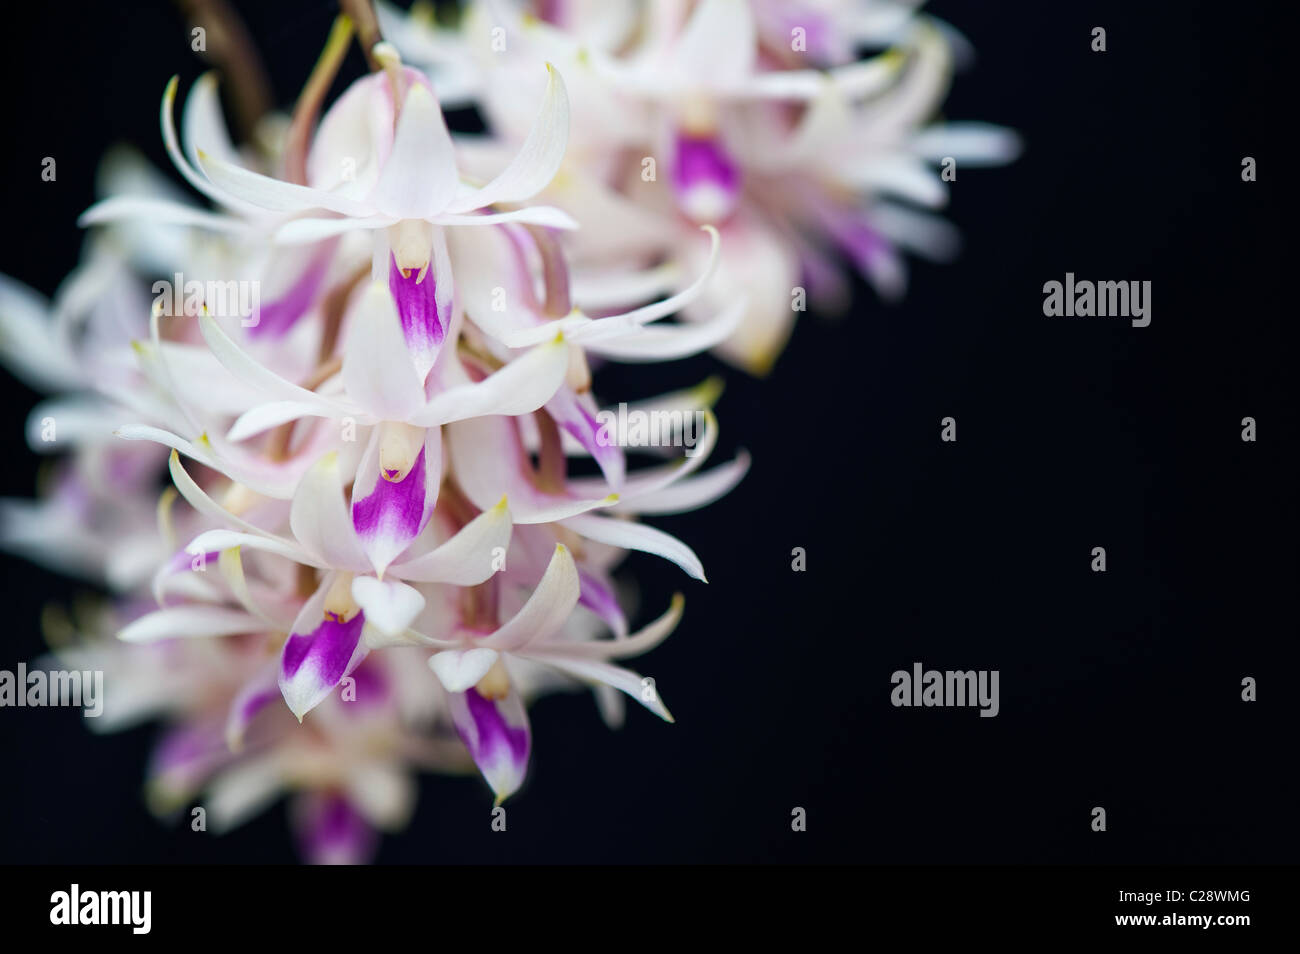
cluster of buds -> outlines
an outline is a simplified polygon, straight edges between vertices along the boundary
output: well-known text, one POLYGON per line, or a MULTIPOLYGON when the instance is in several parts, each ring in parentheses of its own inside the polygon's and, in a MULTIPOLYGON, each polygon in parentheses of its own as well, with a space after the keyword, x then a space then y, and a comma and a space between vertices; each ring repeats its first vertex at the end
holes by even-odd
POLYGON ((201 803, 214 830, 228 829, 287 792, 305 856, 318 862, 367 860, 381 830, 401 830, 413 809, 416 773, 480 773, 499 803, 522 786, 532 749, 529 703, 546 692, 590 686, 606 721, 620 724, 626 695, 671 722, 655 683, 622 663, 657 646, 682 618, 682 596, 633 633, 611 574, 631 550, 658 555, 700 581, 705 571, 691 547, 639 519, 694 510, 726 494, 747 472, 747 455, 705 469, 717 437, 713 382, 610 412, 597 401, 592 374, 608 362, 663 362, 713 349, 755 370, 768 367, 787 336, 801 279, 833 299, 837 280, 829 249, 842 248, 886 291, 897 290, 897 244, 932 246, 941 226, 897 199, 939 205, 944 187, 924 160, 951 151, 984 161, 1009 156, 1010 136, 990 127, 921 127, 945 88, 952 37, 901 2, 788 5, 757 0, 649 3, 474 5, 453 29, 384 6, 366 23, 340 17, 290 117, 265 117, 245 143, 231 139, 213 73, 191 87, 177 129, 175 78, 162 93, 161 129, 168 156, 199 201, 126 149, 109 153, 100 173, 102 199, 85 213, 86 255, 51 301, 0 276, 0 358, 50 397, 32 412, 28 438, 35 450, 59 453, 39 500, 0 503, 0 541, 39 562, 97 580, 113 599, 46 616, 46 634, 62 664, 105 672, 104 729, 160 718, 168 725, 149 768, 148 801, 162 815, 201 803), (659 459, 628 469, 629 417, 700 421, 690 447, 645 447, 659 459), (325 98, 356 30, 373 69, 326 108, 325 98), (489 120, 492 137, 452 137, 441 107, 472 100, 489 120), (870 43, 892 44, 870 60, 856 57, 870 43), (661 189, 653 155, 664 155, 668 173, 661 189))

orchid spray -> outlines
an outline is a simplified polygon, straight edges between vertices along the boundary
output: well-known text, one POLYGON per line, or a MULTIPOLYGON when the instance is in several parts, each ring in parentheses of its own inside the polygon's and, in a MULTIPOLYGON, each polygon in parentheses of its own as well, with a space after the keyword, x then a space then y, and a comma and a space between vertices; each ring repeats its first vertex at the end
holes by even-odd
MULTIPOLYGON (((689 511, 725 495, 747 472, 747 456, 704 469, 717 437, 712 383, 636 405, 635 413, 703 422, 692 446, 650 448, 660 460, 629 469, 624 438, 596 398, 592 369, 602 362, 659 362, 695 354, 727 341, 746 315, 746 297, 731 294, 701 317, 724 255, 719 229, 701 221, 705 255, 606 271, 595 304, 580 298, 563 235, 580 225, 569 210, 533 200, 561 174, 570 142, 570 76, 557 62, 528 61, 540 82, 516 93, 531 115, 519 140, 500 140, 509 157, 486 175, 474 170, 474 144, 453 141, 440 107, 441 82, 404 62, 364 3, 346 4, 290 116, 259 115, 240 139, 228 132, 214 73, 193 83, 177 118, 178 80, 161 84, 161 136, 185 189, 129 151, 114 150, 101 165, 102 199, 84 213, 85 257, 50 300, 12 279, 0 277, 0 358, 48 397, 30 416, 30 445, 55 457, 39 499, 0 501, 0 539, 7 548, 103 585, 111 600, 46 613, 45 631, 59 665, 104 671, 106 696, 96 730, 159 719, 167 726, 148 770, 148 804, 162 816, 201 803, 211 830, 226 831, 286 793, 306 859, 333 862, 370 859, 380 831, 399 831, 411 816, 417 772, 480 773, 498 805, 521 787, 533 750, 529 704, 543 693, 588 686, 612 726, 622 721, 626 696, 668 722, 673 720, 654 682, 625 665, 669 636, 684 612, 680 594, 634 633, 610 575, 630 550, 659 555, 701 581, 704 567, 690 547, 638 518, 689 511), (355 36, 372 69, 327 106, 327 93, 355 36)), ((232 54, 234 90, 254 73, 232 54)))

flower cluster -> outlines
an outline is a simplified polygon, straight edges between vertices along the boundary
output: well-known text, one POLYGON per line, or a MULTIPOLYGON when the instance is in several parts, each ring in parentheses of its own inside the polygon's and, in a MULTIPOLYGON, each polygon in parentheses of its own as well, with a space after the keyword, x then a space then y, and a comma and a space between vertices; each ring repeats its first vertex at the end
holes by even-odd
POLYGON ((226 830, 287 791, 306 857, 320 861, 364 861, 382 830, 400 830, 412 810, 415 772, 481 773, 499 803, 522 785, 532 750, 528 704, 547 691, 590 686, 608 723, 622 721, 625 694, 671 722, 654 682, 620 664, 668 637, 684 611, 679 594, 653 622, 632 633, 611 574, 630 550, 657 554, 702 581, 702 564, 690 547, 638 518, 694 510, 727 493, 747 472, 747 456, 703 469, 717 436, 714 382, 635 405, 633 412, 702 420, 698 447, 645 449, 661 459, 629 469, 629 437, 593 393, 593 370, 608 362, 661 362, 713 349, 755 370, 768 367, 787 336, 801 280, 827 300, 840 281, 829 251, 841 248, 888 294, 902 281, 896 245, 939 251, 948 235, 939 222, 897 200, 937 206, 945 193, 927 158, 1004 159, 1014 147, 1009 135, 990 127, 921 127, 944 92, 953 37, 903 3, 562 2, 527 12, 511 4, 473 5, 454 29, 381 5, 375 34, 359 31, 372 71, 324 106, 354 28, 341 16, 291 116, 267 116, 243 143, 229 135, 214 73, 192 85, 177 128, 175 78, 160 103, 163 143, 187 191, 123 148, 104 159, 83 260, 51 300, 0 276, 0 359, 51 397, 31 413, 28 440, 37 452, 58 453, 39 500, 0 502, 0 539, 7 548, 103 584, 112 601, 46 613, 45 630, 61 665, 105 671, 104 729, 160 717, 168 726, 149 769, 149 803, 160 815, 201 803, 212 829, 226 830), (488 119, 493 136, 452 137, 441 106, 473 101, 488 119), (883 43, 886 52, 859 62, 858 50, 883 43))
POLYGON ((609 276, 658 263, 662 288, 680 288, 710 253, 697 225, 713 224, 724 234, 717 280, 682 312, 687 320, 705 321, 743 293, 748 301, 737 330, 715 348, 721 357, 754 373, 765 373, 778 357, 807 298, 824 311, 842 308, 849 300, 839 262, 848 260, 887 301, 902 296, 907 274, 903 250, 943 261, 956 252, 957 233, 932 211, 945 206, 957 170, 1010 161, 1020 149, 1014 133, 982 122, 931 122, 948 91, 954 65, 970 56, 966 41, 949 26, 917 11, 918 0, 557 0, 524 4, 495 0, 473 4, 454 26, 439 26, 428 8, 417 4, 408 15, 382 2, 377 7, 387 36, 410 61, 428 69, 447 100, 473 104, 482 111, 494 136, 467 149, 466 164, 486 175, 499 168, 530 127, 525 105, 541 83, 541 62, 561 69, 571 92, 574 122, 564 166, 541 197, 572 214, 583 228, 568 243, 577 282, 607 307, 646 289, 630 284, 611 288, 609 276), (684 272, 668 264, 680 255, 688 266, 684 272))

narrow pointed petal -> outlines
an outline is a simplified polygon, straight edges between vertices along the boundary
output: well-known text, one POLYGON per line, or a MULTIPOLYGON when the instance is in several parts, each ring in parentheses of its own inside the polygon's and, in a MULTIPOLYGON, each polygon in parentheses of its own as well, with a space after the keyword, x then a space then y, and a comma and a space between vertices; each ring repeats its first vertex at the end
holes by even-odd
POLYGON ((657 688, 654 684, 633 671, 601 661, 567 657, 563 655, 536 653, 531 658, 574 676, 587 683, 608 685, 625 693, 667 722, 675 721, 659 696, 657 688))
POLYGON ((536 642, 544 641, 560 629, 568 619, 577 603, 580 595, 580 584, 577 568, 568 547, 557 545, 545 573, 530 597, 518 613, 491 635, 480 640, 481 645, 494 649, 517 650, 536 642))
POLYGON ((265 709, 268 704, 281 696, 278 684, 278 666, 273 663, 265 666, 248 681, 232 701, 225 726, 225 736, 227 745, 232 752, 238 752, 242 747, 247 730, 257 715, 265 709))
POLYGON ((675 563, 693 578, 707 582, 700 560, 688 546, 670 535, 650 526, 625 520, 587 514, 583 514, 563 520, 564 525, 590 540, 613 546, 656 554, 675 563))
POLYGON ((509 500, 514 524, 550 523, 602 507, 608 507, 618 502, 618 494, 587 498, 565 493, 548 493, 537 488, 528 477, 531 467, 512 420, 503 417, 491 416, 474 418, 447 425, 451 459, 455 461, 457 481, 468 498, 480 509, 489 509, 506 496, 509 500))
POLYGON ((608 486, 617 492, 622 489, 626 472, 626 463, 623 449, 618 442, 618 437, 598 420, 595 402, 588 391, 579 396, 571 388, 563 387, 546 403, 547 410, 563 430, 571 435, 595 460, 600 467, 608 486))
POLYGON ((267 625, 245 611, 218 606, 184 605, 156 610, 135 620, 119 631, 118 638, 129 643, 142 643, 175 638, 198 638, 264 631, 267 625))
POLYGON ((380 420, 404 421, 425 403, 420 376, 409 352, 397 306, 388 288, 379 283, 372 283, 358 302, 352 318, 343 360, 342 379, 349 398, 380 420))
POLYGON ((337 453, 331 452, 320 459, 304 476, 294 496, 290 511, 290 525, 296 539, 311 553, 331 567, 355 571, 369 569, 369 562, 355 534, 344 497, 337 453))
POLYGON ((714 318, 696 323, 646 327, 635 334, 622 337, 581 342, 586 349, 617 361, 632 363, 664 361, 687 357, 709 349, 731 337, 741 325, 746 313, 747 301, 741 300, 733 303, 714 318))
POLYGON ((461 586, 477 585, 487 580, 502 564, 496 557, 505 553, 511 540, 512 521, 505 497, 497 505, 481 513, 447 541, 430 552, 408 561, 392 565, 388 572, 399 578, 413 581, 446 583, 461 586))
POLYGON ((249 223, 241 219, 208 211, 168 199, 134 195, 115 195, 94 203, 76 221, 80 227, 125 221, 145 221, 155 226, 170 225, 192 226, 219 232, 242 233, 250 232, 249 223))
POLYGON ((459 186, 452 142, 440 108, 431 91, 421 83, 412 83, 408 89, 398 122, 392 149, 383 167, 371 201, 379 212, 399 218, 429 218, 445 209, 459 186))
POLYGON ((369 217, 373 210, 365 204, 339 195, 279 180, 253 172, 199 150, 198 155, 200 169, 220 191, 250 205, 272 212, 300 212, 316 209, 325 209, 349 216, 369 217))
POLYGON ((257 388, 276 400, 291 401, 321 408, 325 414, 329 414, 335 403, 311 391, 289 382, 256 360, 239 346, 211 316, 199 315, 200 332, 220 363, 232 374, 245 384, 257 388))
POLYGON ((231 141, 223 118, 218 87, 218 76, 216 71, 208 71, 199 77, 191 88, 182 113, 182 124, 186 154, 192 163, 197 165, 199 148, 227 162, 238 162, 238 153, 231 141))
POLYGON ((678 482, 638 497, 624 509, 621 505, 611 508, 613 512, 626 512, 644 515, 664 515, 684 513, 700 508, 724 496, 744 478, 750 466, 750 456, 742 450, 733 461, 717 467, 698 477, 678 482))
POLYGON ((516 358, 480 382, 452 387, 438 394, 422 409, 409 417, 410 422, 422 426, 435 426, 476 417, 494 415, 516 416, 534 412, 554 396, 563 382, 569 362, 568 345, 558 336, 554 340, 538 346, 516 358))
POLYGON ((623 638, 627 633, 627 619, 610 587, 603 581, 588 571, 579 569, 580 587, 579 603, 594 613, 609 626, 616 637, 623 638))
POLYGON ((622 638, 581 641, 565 641, 530 648, 529 653, 535 658, 548 658, 552 655, 570 658, 607 659, 640 655, 656 647, 674 631, 682 617, 684 609, 684 596, 678 592, 673 597, 668 610, 657 619, 634 634, 622 638))
POLYGON ((465 214, 443 213, 430 219, 435 225, 478 226, 500 225, 510 223, 535 225, 558 229, 571 230, 579 229, 579 224, 567 213, 555 207, 537 205, 504 212, 480 214, 465 214))
POLYGON ((754 70, 757 42, 756 28, 747 0, 703 0, 696 8, 675 48, 672 66, 669 75, 689 77, 699 84, 730 91, 743 89, 754 70))
POLYGON ((446 210, 451 213, 466 212, 496 203, 520 202, 530 198, 547 186, 558 171, 563 160, 568 138, 569 108, 567 93, 563 80, 554 67, 547 63, 548 79, 541 110, 519 152, 505 169, 483 188, 453 202, 446 210))

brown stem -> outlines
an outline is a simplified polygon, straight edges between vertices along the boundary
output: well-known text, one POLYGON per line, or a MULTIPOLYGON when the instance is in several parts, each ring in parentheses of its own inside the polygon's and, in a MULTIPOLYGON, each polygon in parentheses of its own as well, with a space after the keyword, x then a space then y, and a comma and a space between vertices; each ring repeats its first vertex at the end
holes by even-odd
POLYGON ((359 267, 349 276, 327 294, 322 303, 323 328, 318 357, 323 364, 333 356, 348 301, 357 285, 370 273, 371 267, 369 262, 359 267))
POLYGON ((235 120, 242 140, 249 141, 262 117, 271 109, 273 101, 269 79, 247 29, 233 7, 225 0, 176 0, 191 28, 203 28, 206 41, 206 50, 200 51, 205 59, 220 70, 229 84, 235 120))
POLYGON ((382 68, 372 53, 375 44, 383 40, 371 0, 339 0, 340 10, 349 17, 356 26, 359 43, 366 58, 368 66, 372 72, 382 68))
POLYGON ((567 471, 567 463, 560 432, 555 419, 544 409, 540 409, 534 413, 540 437, 540 445, 538 455, 538 467, 536 484, 540 489, 553 493, 563 493, 567 471))
POLYGON ((307 184, 306 164, 311 134, 325 97, 346 55, 353 31, 352 21, 344 14, 335 19, 324 48, 295 105, 285 144, 285 173, 290 182, 307 184))
POLYGON ((541 258, 545 283, 545 302, 543 308, 547 315, 554 317, 563 317, 568 315, 572 309, 568 270, 563 251, 557 238, 553 232, 543 227, 529 224, 524 226, 532 238, 541 258))

